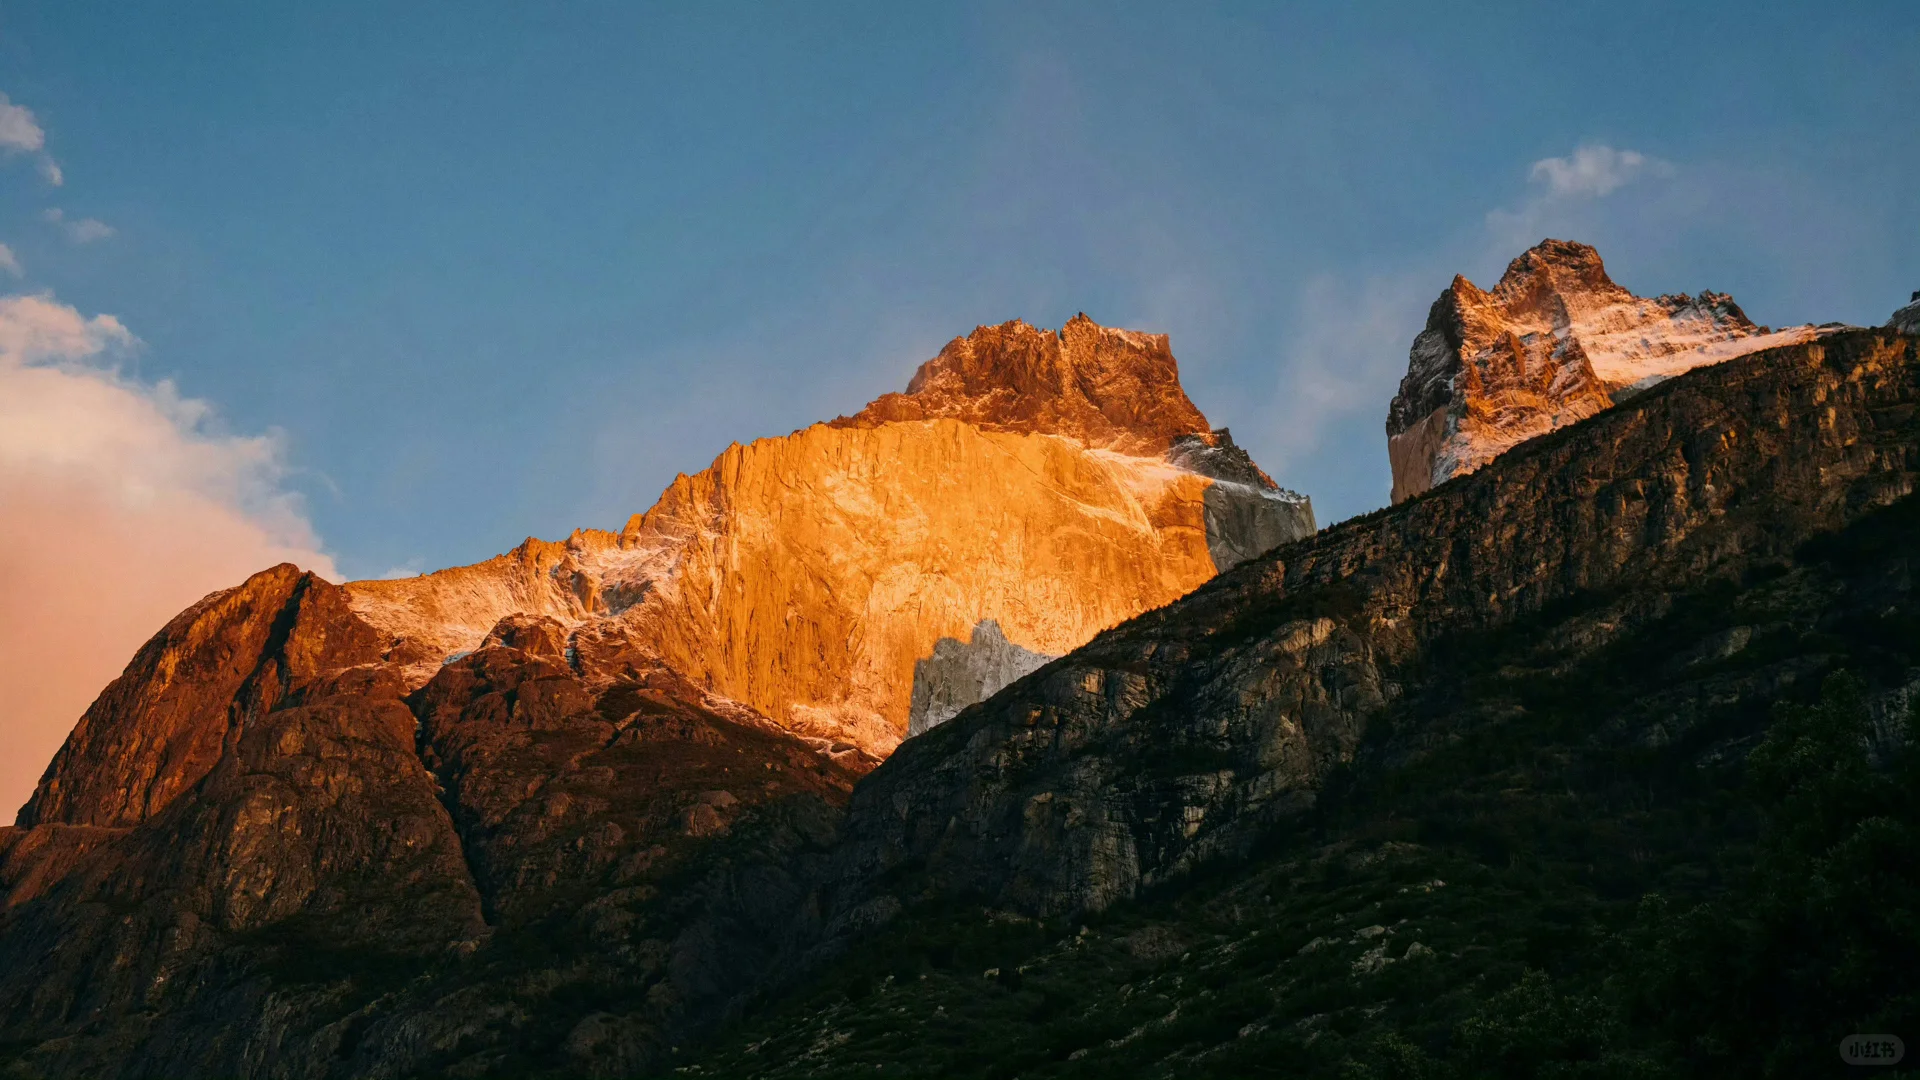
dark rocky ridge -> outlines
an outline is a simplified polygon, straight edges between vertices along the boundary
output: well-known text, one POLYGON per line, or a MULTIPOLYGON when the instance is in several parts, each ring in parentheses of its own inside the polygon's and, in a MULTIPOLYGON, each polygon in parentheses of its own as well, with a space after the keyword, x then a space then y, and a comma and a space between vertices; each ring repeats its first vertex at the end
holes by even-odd
POLYGON ((983 897, 929 889, 910 861, 887 889, 900 912, 724 1034, 678 1075, 767 1080, 843 1075, 1241 1080, 1252 1075, 1351 1080, 1552 1075, 1795 1080, 1834 1072, 1834 1046, 1849 1032, 1907 1030, 1920 1002, 1920 871, 1907 856, 1920 841, 1920 746, 1906 717, 1920 690, 1920 492, 1860 514, 1786 552, 1770 544, 1718 560, 1707 575, 1666 574, 1575 594, 1508 621, 1436 635, 1393 675, 1401 690, 1369 718, 1353 758, 1320 781, 1310 810, 1285 816, 1250 845, 1103 910, 1036 918, 983 897))

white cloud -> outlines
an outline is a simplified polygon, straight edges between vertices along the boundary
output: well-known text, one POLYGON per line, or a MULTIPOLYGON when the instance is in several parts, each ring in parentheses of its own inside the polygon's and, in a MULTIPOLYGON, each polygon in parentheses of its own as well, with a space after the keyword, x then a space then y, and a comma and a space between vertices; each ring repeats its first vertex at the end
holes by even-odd
POLYGON ((5 93, 0 93, 0 150, 31 153, 40 151, 44 146, 45 134, 31 111, 26 107, 13 104, 5 93))
POLYGON ((0 375, 28 366, 87 360, 104 354, 135 347, 139 342, 114 316, 103 314, 87 318, 71 307, 55 301, 49 294, 0 296, 0 375))
POLYGON ((23 268, 14 252, 5 243, 0 243, 0 271, 4 271, 17 278, 24 275, 23 268))
POLYGON ((1608 145, 1581 145, 1569 156, 1543 159, 1534 163, 1529 173, 1530 179, 1546 182, 1551 193, 1558 196, 1583 196, 1602 197, 1630 182, 1651 166, 1657 167, 1659 163, 1634 150, 1616 150, 1608 145))
POLYGON ((49 207, 42 215, 45 220, 62 228, 74 243, 85 244, 113 236, 117 232, 114 228, 95 218, 67 219, 62 209, 49 207))
POLYGON ((71 223, 68 228, 70 237, 77 243, 87 243, 112 236, 116 233, 113 228, 96 219, 84 218, 71 223))
POLYGON ((64 183, 64 175, 58 163, 49 155, 42 152, 45 144, 45 132, 30 109, 13 103, 4 93, 0 93, 0 154, 29 153, 39 155, 38 167, 42 175, 50 185, 57 187, 64 183))
POLYGON ((292 561, 329 577, 335 573, 294 496, 286 491, 283 447, 276 435, 236 436, 220 431, 209 403, 181 396, 170 382, 148 383, 123 375, 109 364, 138 346, 138 341, 113 315, 88 316, 46 294, 0 296, 0 560, 0 589, 8 616, 0 622, 0 699, 8 703, 5 725, 0 725, 0 808, 19 806, 81 712, 146 639, 186 606, 275 562, 292 561))
POLYGON ((1632 150, 1621 150, 1604 144, 1584 143, 1567 156, 1542 159, 1533 163, 1527 176, 1539 189, 1516 209, 1495 209, 1486 215, 1487 237, 1494 251, 1525 248, 1548 235, 1580 234, 1591 227, 1597 201, 1647 177, 1669 177, 1676 171, 1669 162, 1632 150))

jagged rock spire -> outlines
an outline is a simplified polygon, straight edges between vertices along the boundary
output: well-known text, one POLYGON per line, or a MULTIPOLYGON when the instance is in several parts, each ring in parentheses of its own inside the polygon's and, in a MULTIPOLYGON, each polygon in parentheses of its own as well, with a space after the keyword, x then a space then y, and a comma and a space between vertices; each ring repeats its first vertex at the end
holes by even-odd
POLYGON ((1547 239, 1513 260, 1494 289, 1485 291, 1458 275, 1431 307, 1426 326, 1410 348, 1408 372, 1390 406, 1386 425, 1393 473, 1392 498, 1396 503, 1479 467, 1515 444, 1602 411, 1620 397, 1689 369, 1769 347, 1803 341, 1817 333, 1811 326, 1774 332, 1754 324, 1728 294, 1710 292, 1640 298, 1611 280, 1596 249, 1578 242, 1547 239))

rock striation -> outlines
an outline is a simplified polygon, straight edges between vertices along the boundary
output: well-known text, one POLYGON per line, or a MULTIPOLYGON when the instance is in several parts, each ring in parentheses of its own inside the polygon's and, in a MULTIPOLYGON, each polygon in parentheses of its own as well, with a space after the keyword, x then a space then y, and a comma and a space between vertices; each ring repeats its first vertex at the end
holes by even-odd
POLYGON ((1711 292, 1642 298, 1613 283, 1592 246, 1549 238, 1512 261, 1493 290, 1483 291, 1459 275, 1432 305, 1426 325, 1411 346, 1408 371, 1390 405, 1387 422, 1393 501, 1399 503, 1451 478, 1471 472, 1521 442, 1595 414, 1675 374, 1763 349, 1810 340, 1822 331, 1809 325, 1775 331, 1753 324, 1729 295, 1711 292))
POLYGON ((415 650, 408 677, 424 681, 444 658, 473 649, 496 622, 514 613, 544 614, 568 628, 609 627, 703 687, 750 707, 798 734, 884 756, 909 732, 915 668, 943 638, 965 642, 988 619, 1013 647, 1050 656, 1065 653, 1107 626, 1181 596, 1226 567, 1314 531, 1309 500, 1276 486, 1222 431, 1213 431, 1182 389, 1166 337, 1105 328, 1080 315, 1056 333, 1013 321, 955 340, 918 370, 905 394, 887 394, 856 415, 725 451, 705 472, 677 478, 654 506, 617 533, 579 531, 562 543, 533 540, 494 560, 403 580, 348 584, 355 612, 415 650))

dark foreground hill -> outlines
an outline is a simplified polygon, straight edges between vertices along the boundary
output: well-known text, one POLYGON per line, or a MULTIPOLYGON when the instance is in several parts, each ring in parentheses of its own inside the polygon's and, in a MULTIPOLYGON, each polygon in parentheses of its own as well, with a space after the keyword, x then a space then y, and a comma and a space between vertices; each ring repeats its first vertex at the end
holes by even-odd
POLYGON ((184 615, 135 662, 143 710, 177 719, 165 744, 75 733, 86 793, 45 788, 18 830, 0 830, 0 1057, 15 1076, 203 1077, 606 1076, 1476 1076, 1815 1075, 1839 1067, 1838 1039, 1854 1030, 1920 1034, 1915 1023, 1914 784, 1899 723, 1920 668, 1911 566, 1920 536, 1920 360, 1913 337, 1857 330, 1693 371, 1410 501, 1244 563, 1178 602, 1123 624, 902 747, 865 778, 746 709, 715 700, 617 638, 567 634, 542 619, 511 619, 417 690, 381 680, 393 661, 324 581, 273 571, 184 615))

